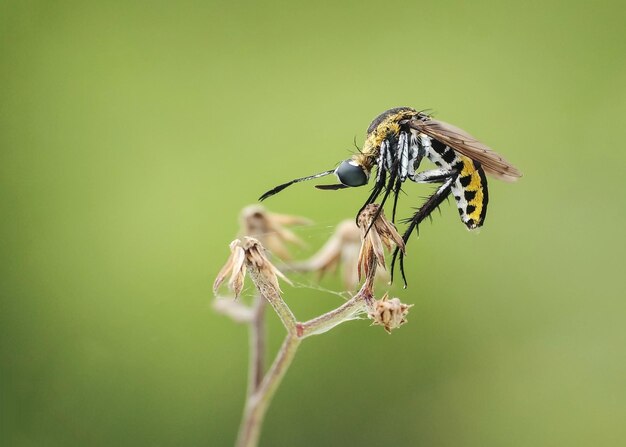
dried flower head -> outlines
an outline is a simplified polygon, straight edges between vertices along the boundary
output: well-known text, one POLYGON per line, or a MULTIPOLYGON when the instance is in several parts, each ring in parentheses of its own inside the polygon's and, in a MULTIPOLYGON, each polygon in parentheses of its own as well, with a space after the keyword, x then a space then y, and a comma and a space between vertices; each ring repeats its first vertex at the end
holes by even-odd
POLYGON ((358 272, 359 280, 364 276, 369 279, 373 278, 376 271, 376 267, 379 266, 385 269, 384 251, 383 245, 390 251, 393 245, 398 246, 404 253, 405 245, 403 239, 398 233, 394 225, 387 220, 382 209, 379 210, 379 204, 370 204, 363 209, 358 217, 359 228, 361 229, 362 243, 358 261, 358 272))
POLYGON ((245 256, 245 252, 239 240, 235 240, 230 243, 231 254, 227 261, 218 274, 213 285, 214 294, 216 292, 229 274, 230 276, 228 283, 230 289, 234 291, 235 297, 238 297, 243 287, 244 278, 246 273, 245 256))
POLYGON ((389 299, 387 292, 381 299, 373 302, 368 315, 373 321, 373 325, 381 325, 389 333, 403 324, 407 322, 406 317, 408 313, 409 309, 412 305, 403 304, 398 298, 389 299))
POLYGON ((290 284, 290 282, 269 260, 265 254, 265 250, 259 241, 251 237, 245 237, 243 241, 237 239, 230 243, 231 254, 223 268, 220 271, 214 283, 213 287, 215 294, 228 275, 231 275, 228 283, 229 287, 234 293, 236 298, 240 295, 242 288, 248 264, 259 271, 274 288, 279 292, 278 276, 290 284))
POLYGON ((241 235, 253 237, 262 242, 265 247, 283 259, 290 259, 291 257, 286 247, 285 243, 290 243, 304 246, 304 242, 285 226, 300 225, 306 225, 312 223, 307 219, 296 216, 285 215, 268 212, 263 206, 257 205, 250 205, 242 210, 240 217, 241 235))

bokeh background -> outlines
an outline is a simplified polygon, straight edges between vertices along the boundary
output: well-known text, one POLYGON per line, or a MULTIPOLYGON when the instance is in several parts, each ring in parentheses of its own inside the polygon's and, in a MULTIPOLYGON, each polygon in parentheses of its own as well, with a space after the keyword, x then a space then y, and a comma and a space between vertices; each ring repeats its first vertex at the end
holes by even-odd
MULTIPOLYGON (((468 129, 514 162, 526 175, 517 185, 491 181, 489 215, 479 236, 466 232, 453 205, 446 205, 409 245, 409 290, 394 284, 392 294, 411 304, 410 323, 390 336, 365 321, 348 323, 303 344, 268 413, 261 443, 267 446, 491 446, 622 446, 626 437, 625 167, 626 161, 626 8, 622 1, 415 2, 395 1, 150 2, 4 1, 0 3, 0 202, 2 208, 0 334, 0 445, 9 446, 230 446, 234 441, 245 394, 247 359, 247 330, 211 310, 211 284, 237 231, 237 212, 275 184, 332 167, 362 143, 367 125, 381 110, 400 105, 434 109, 438 117, 468 129)), ((272 211, 308 216, 317 223, 297 231, 310 247, 293 252, 305 258, 329 236, 335 223, 353 216, 367 194, 366 188, 331 193, 303 183, 266 202, 272 211)), ((285 288, 286 299, 301 321, 341 304, 338 296, 309 287, 285 288)), ((430 187, 409 184, 399 212, 403 217, 427 195, 430 187)), ((284 331, 272 314, 269 322, 270 354, 278 347, 284 331)), ((329 276, 321 285, 340 292, 340 279, 329 276)))

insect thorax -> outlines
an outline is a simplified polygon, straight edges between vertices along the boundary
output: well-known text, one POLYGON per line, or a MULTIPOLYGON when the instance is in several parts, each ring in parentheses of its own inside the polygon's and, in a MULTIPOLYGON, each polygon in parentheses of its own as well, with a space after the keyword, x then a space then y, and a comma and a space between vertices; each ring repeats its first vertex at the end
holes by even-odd
POLYGON ((355 161, 362 163, 366 166, 371 167, 378 156, 381 144, 385 139, 389 139, 393 140, 397 139, 401 128, 400 122, 409 119, 414 118, 418 113, 415 109, 407 107, 399 107, 385 111, 374 119, 368 128, 366 140, 360 154, 355 157, 355 161))

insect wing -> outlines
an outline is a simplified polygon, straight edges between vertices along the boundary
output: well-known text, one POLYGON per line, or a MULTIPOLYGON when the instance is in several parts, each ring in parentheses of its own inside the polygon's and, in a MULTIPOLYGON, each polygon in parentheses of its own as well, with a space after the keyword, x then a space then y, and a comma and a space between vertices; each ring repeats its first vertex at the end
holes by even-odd
POLYGON ((408 122, 409 126, 447 145, 462 154, 481 163, 482 166, 486 172, 501 180, 512 182, 517 180, 522 176, 521 172, 493 150, 463 130, 448 123, 430 118, 425 119, 415 119, 408 122))

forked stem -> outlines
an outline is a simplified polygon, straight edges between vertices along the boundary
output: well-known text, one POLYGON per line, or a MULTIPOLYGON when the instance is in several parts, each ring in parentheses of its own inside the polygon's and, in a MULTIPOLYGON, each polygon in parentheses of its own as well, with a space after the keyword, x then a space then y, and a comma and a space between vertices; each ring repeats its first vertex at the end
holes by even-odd
MULTIPOLYGON (((294 357, 301 340, 309 336, 326 332, 339 324, 356 318, 365 311, 368 302, 372 299, 371 292, 366 283, 361 289, 358 294, 338 308, 304 323, 298 323, 290 310, 270 280, 252 264, 248 264, 250 276, 262 298, 267 299, 276 311, 288 332, 282 345, 272 365, 258 387, 253 391, 253 379, 258 371, 258 352, 251 354, 250 379, 246 404, 242 421, 240 426, 237 443, 237 447, 253 447, 257 445, 265 413, 279 385, 294 357)), ((251 341, 251 348, 255 350, 259 349, 259 345, 251 341)), ((251 332, 255 333, 256 325, 253 320, 251 332)))
POLYGON ((372 230, 362 235, 362 244, 358 262, 358 275, 364 277, 364 283, 357 294, 338 308, 305 322, 298 322, 281 295, 278 283, 278 276, 288 281, 266 256, 265 250, 258 240, 249 237, 231 242, 231 256, 214 283, 214 291, 230 275, 229 283, 236 296, 240 293, 246 270, 258 291, 251 308, 233 308, 226 306, 218 307, 236 320, 248 323, 250 327, 250 359, 247 398, 237 440, 237 447, 255 447, 258 443, 265 414, 274 395, 293 359, 299 345, 304 338, 323 333, 346 321, 356 319, 366 312, 375 324, 383 325, 388 332, 404 323, 408 307, 395 298, 388 300, 386 293, 380 301, 374 301, 372 290, 377 267, 384 267, 383 244, 390 248, 392 241, 403 247, 403 242, 393 226, 386 220, 376 205, 369 205, 362 214, 364 227, 372 230), (272 306, 287 331, 284 341, 267 373, 263 376, 265 343, 264 308, 266 299, 272 306), (371 224, 367 220, 368 216, 377 223, 371 224))
POLYGON ((302 338, 323 333, 344 322, 359 318, 360 315, 366 311, 366 307, 372 298, 370 291, 364 285, 361 289, 358 294, 336 309, 303 323, 298 323, 298 335, 302 338))

